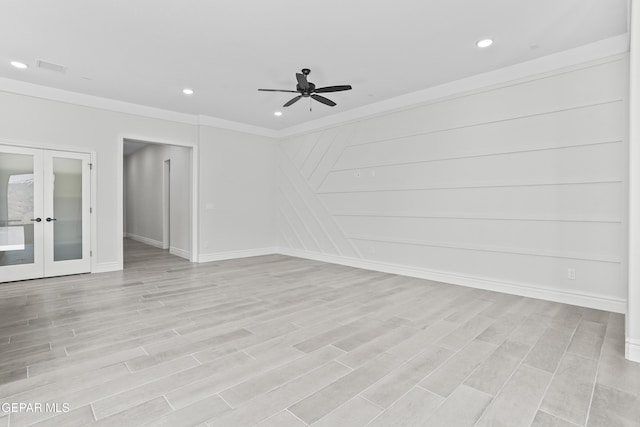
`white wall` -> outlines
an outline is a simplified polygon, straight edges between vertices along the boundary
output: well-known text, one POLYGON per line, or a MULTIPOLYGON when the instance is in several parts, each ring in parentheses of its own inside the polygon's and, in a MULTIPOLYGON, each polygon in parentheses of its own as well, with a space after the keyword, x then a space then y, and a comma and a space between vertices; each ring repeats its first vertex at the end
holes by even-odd
POLYGON ((123 137, 163 142, 179 141, 199 147, 199 248, 202 261, 269 252, 274 246, 277 227, 279 245, 298 255, 320 256, 324 259, 433 278, 618 310, 626 299, 625 274, 627 156, 627 60, 615 61, 460 97, 276 142, 268 138, 210 127, 149 118, 8 93, 0 91, 0 140, 54 148, 67 147, 95 151, 97 197, 93 215, 99 226, 93 253, 102 269, 118 268, 121 251, 117 187, 120 157, 118 146, 123 137), (576 268, 576 280, 567 280, 567 268, 576 268))
POLYGON ((157 247, 162 247, 163 235, 163 176, 164 146, 158 145, 150 145, 130 155, 124 157, 123 171, 124 175, 125 233, 132 237, 144 240, 157 247))
POLYGON ((222 130, 206 126, 150 118, 0 91, 0 141, 7 144, 36 146, 55 149, 63 147, 71 150, 94 151, 94 176, 96 187, 93 219, 98 225, 94 248, 94 271, 105 271, 121 268, 122 236, 119 226, 123 213, 119 208, 117 183, 122 154, 118 148, 123 138, 141 139, 150 141, 192 144, 199 147, 200 183, 200 199, 198 203, 203 214, 199 222, 201 241, 208 242, 210 246, 201 250, 205 253, 217 253, 219 257, 227 257, 239 251, 250 251, 256 248, 273 247, 275 239, 275 225, 273 201, 269 201, 274 189, 273 155, 274 146, 269 138, 222 130), (203 200, 221 208, 220 212, 205 211, 203 200))
POLYGON ((171 169, 170 194, 170 240, 172 252, 188 258, 191 251, 191 169, 191 148, 159 144, 150 144, 144 148, 124 157, 125 232, 131 237, 157 247, 162 247, 163 239, 163 168, 165 160, 170 160, 171 169))
POLYGON ((382 270, 405 272, 423 277, 623 311, 627 293, 625 276, 626 208, 626 183, 628 63, 623 59, 493 89, 289 139, 278 144, 278 218, 279 242, 289 253, 382 270), (576 269, 576 280, 567 279, 568 268, 576 269))
POLYGON ((125 135, 143 135, 151 140, 170 140, 197 143, 197 127, 191 125, 80 106, 4 92, 0 92, 0 140, 33 144, 46 148, 51 147, 56 148, 62 146, 80 150, 92 150, 96 152, 94 175, 97 184, 93 219, 99 224, 96 241, 94 245, 94 256, 98 270, 116 269, 120 266, 122 235, 118 236, 118 220, 123 213, 118 211, 117 190, 119 163, 122 159, 118 151, 118 142, 125 135))
POLYGON ((200 127, 200 216, 201 222, 200 261, 208 261, 233 257, 255 255, 272 252, 276 238, 275 225, 275 142, 267 138, 208 127, 200 127))
POLYGON ((183 257, 189 258, 191 251, 191 238, 192 232, 191 218, 192 204, 191 195, 192 175, 191 162, 192 150, 188 148, 176 146, 165 146, 165 152, 164 159, 170 159, 170 252, 183 257))

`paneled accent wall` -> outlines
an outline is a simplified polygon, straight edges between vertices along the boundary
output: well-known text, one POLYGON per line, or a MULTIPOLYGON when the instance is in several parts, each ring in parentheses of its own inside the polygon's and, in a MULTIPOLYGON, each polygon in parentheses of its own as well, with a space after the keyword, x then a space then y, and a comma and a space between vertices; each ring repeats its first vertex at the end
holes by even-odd
POLYGON ((626 297, 626 220, 628 91, 627 58, 623 58, 463 96, 281 141, 278 148, 278 215, 279 245, 291 254, 383 270, 403 272, 434 279, 622 311, 626 297), (569 270, 575 270, 575 279, 569 279, 569 270))

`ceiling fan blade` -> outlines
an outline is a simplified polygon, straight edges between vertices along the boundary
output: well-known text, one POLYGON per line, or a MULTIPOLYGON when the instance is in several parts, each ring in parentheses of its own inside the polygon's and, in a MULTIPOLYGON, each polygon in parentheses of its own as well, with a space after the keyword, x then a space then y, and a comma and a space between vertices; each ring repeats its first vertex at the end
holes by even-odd
POLYGON ((305 75, 300 73, 296 73, 296 77, 300 88, 305 89, 305 90, 309 88, 309 84, 305 75))
POLYGON ((302 98, 302 95, 300 95, 298 96, 293 98, 283 105, 283 107, 287 107, 293 104, 302 98))
POLYGON ((258 89, 258 91, 278 92, 294 93, 298 93, 298 91, 291 90, 287 90, 271 89, 258 89))
POLYGON ((332 107, 337 105, 336 104, 336 103, 329 99, 319 95, 312 94, 311 97, 317 101, 332 107))
POLYGON ((331 86, 327 87, 317 88, 315 90, 316 93, 323 93, 334 92, 350 90, 352 89, 352 85, 339 85, 337 86, 331 86))

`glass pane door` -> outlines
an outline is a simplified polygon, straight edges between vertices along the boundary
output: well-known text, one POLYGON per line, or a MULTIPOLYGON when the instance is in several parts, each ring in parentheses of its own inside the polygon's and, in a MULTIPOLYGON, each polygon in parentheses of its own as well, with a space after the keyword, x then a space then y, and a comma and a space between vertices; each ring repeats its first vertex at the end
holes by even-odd
POLYGON ((82 160, 54 157, 53 162, 53 213, 55 220, 48 218, 53 226, 53 255, 54 261, 76 260, 82 259, 82 239, 83 235, 82 224, 82 160))
POLYGON ((44 213, 45 243, 45 275, 57 275, 81 273, 90 271, 89 236, 90 232, 89 225, 90 221, 89 212, 90 193, 89 176, 89 154, 45 151, 44 161, 45 169, 45 206, 44 213))
POLYGON ((0 146, 0 282, 40 277, 43 273, 43 256, 42 237, 43 227, 41 215, 42 203, 41 194, 42 190, 41 155, 40 150, 18 149, 14 147, 0 146))
POLYGON ((90 272, 90 188, 89 155, 84 153, 62 152, 0 145, 0 282, 4 282, 44 277, 90 272))

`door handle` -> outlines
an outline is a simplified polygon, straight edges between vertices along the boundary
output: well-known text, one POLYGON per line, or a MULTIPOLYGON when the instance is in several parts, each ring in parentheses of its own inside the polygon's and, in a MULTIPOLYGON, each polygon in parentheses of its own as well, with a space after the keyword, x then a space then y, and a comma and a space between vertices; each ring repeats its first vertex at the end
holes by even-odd
POLYGON ((39 218, 34 218, 30 219, 30 221, 35 222, 41 222, 42 220, 42 219, 38 217, 39 218))
POLYGON ((48 217, 46 219, 47 222, 56 221, 56 218, 52 218, 48 217))

